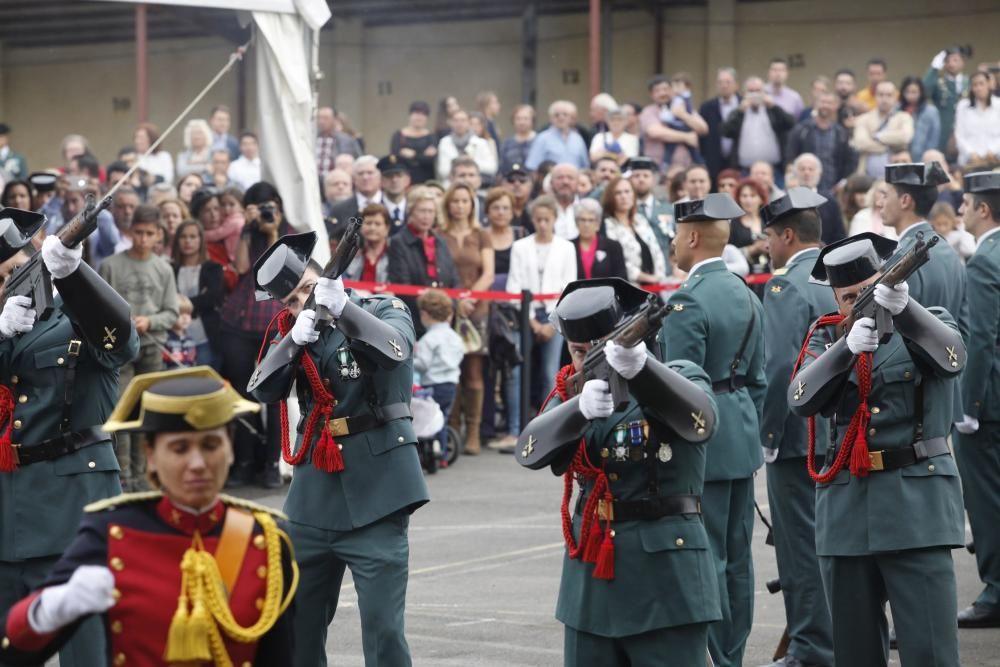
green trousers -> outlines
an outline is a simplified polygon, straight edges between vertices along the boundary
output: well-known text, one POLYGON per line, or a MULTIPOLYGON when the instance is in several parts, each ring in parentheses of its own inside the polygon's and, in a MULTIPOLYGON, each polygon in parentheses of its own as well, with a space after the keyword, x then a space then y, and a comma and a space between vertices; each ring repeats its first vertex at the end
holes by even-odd
POLYGON ((866 556, 820 556, 820 567, 831 613, 836 667, 884 667, 888 664, 889 646, 885 603, 890 603, 897 640, 900 663, 906 667, 959 667, 956 585, 950 548, 938 547, 902 551, 866 556))
POLYGON ((753 478, 705 482, 702 500, 703 516, 715 565, 720 592, 722 620, 711 624, 708 630, 708 647, 716 667, 739 667, 743 662, 743 656, 752 625, 754 600, 754 578, 752 556, 752 537, 754 521, 753 501, 754 497, 753 478))
POLYGON ((703 667, 708 664, 707 642, 708 624, 700 623, 659 629, 640 634, 616 638, 604 637, 565 627, 564 650, 564 666, 570 667, 703 667))
POLYGON ((1000 515, 1000 423, 982 422, 977 433, 969 435, 958 435, 955 440, 954 453, 962 481, 964 500, 972 531, 979 576, 985 587, 976 602, 981 605, 1000 608, 1000 525, 997 520, 1000 515))
POLYGON ((345 569, 350 567, 360 611, 363 649, 366 667, 410 667, 411 659, 404 632, 404 614, 408 572, 408 514, 398 512, 367 526, 351 531, 328 531, 289 521, 288 531, 293 542, 300 571, 300 581, 295 602, 295 642, 293 667, 323 667, 327 665, 326 644, 328 627, 334 619, 345 569))
MULTIPOLYGON (((41 586, 52 568, 58 560, 59 556, 50 556, 15 562, 0 561, 0 613, 6 614, 7 610, 24 597, 41 586)), ((59 652, 59 667, 89 667, 107 665, 105 631, 100 616, 93 616, 82 623, 72 637, 62 647, 59 652)), ((6 665, 0 660, 0 667, 6 665)))
POLYGON ((803 662, 828 667, 833 664, 833 642, 830 615, 823 588, 816 551, 815 534, 815 484, 809 475, 805 458, 782 459, 767 465, 767 487, 773 531, 775 551, 790 642, 788 652, 803 662))
MULTIPOLYGON (((113 437, 115 449, 121 471, 121 484, 124 492, 135 492, 149 489, 145 476, 145 453, 143 445, 146 435, 139 433, 116 432, 113 437)), ((121 367, 119 371, 119 380, 120 396, 133 378, 137 375, 163 370, 162 352, 154 345, 150 344, 141 347, 138 355, 132 362, 121 367)))

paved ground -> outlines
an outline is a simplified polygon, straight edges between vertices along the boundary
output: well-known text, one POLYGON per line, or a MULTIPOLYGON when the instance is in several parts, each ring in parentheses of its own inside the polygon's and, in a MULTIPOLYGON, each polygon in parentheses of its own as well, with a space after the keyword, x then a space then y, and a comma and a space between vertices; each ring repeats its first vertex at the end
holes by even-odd
MULTIPOLYGON (((415 514, 411 524, 411 570, 407 615, 407 632, 416 666, 540 667, 562 665, 562 627, 553 617, 563 550, 558 514, 562 482, 547 472, 524 471, 510 457, 490 452, 475 458, 461 458, 456 466, 428 478, 433 501, 415 514)), ((780 597, 768 594, 763 583, 777 575, 772 549, 764 544, 764 531, 758 523, 754 544, 757 584, 756 615, 745 663, 749 667, 767 663, 784 627, 784 612, 780 597)), ((350 582, 345 580, 337 618, 332 628, 328 649, 332 665, 347 667, 363 666, 356 599, 350 582)), ((962 665, 972 667, 1000 667, 1000 630, 961 631, 962 665)), ((963 550, 955 552, 960 602, 964 607, 979 591, 973 557, 963 550)), ((280 507, 282 495, 250 491, 243 494, 280 507)), ((757 497, 767 512, 764 477, 757 479, 757 497)))

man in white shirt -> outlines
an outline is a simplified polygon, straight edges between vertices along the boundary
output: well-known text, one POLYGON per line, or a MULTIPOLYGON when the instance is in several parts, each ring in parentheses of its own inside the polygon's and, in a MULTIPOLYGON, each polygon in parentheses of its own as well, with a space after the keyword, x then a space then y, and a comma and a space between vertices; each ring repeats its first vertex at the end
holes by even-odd
POLYGON ((573 208, 577 200, 576 184, 579 171, 572 164, 560 163, 553 167, 549 175, 550 183, 549 187, 558 204, 559 208, 555 224, 554 232, 556 236, 569 240, 577 239, 578 235, 573 208))
POLYGON ((347 226, 347 222, 353 217, 357 217, 366 206, 372 203, 383 203, 383 194, 381 190, 381 175, 378 169, 378 158, 371 155, 363 155, 355 160, 353 168, 354 196, 331 208, 330 216, 326 221, 329 239, 339 240, 347 226))
POLYGON ((253 132, 245 131, 240 134, 239 145, 240 157, 231 163, 228 169, 228 178, 234 184, 245 190, 261 180, 261 163, 259 155, 259 144, 257 136, 253 132))
POLYGON ((471 157, 477 164, 481 174, 489 176, 496 174, 497 168, 497 155, 495 151, 486 141, 472 132, 468 113, 460 109, 453 113, 449 121, 452 132, 441 139, 438 146, 437 173, 439 180, 446 181, 451 170, 452 163, 458 156, 465 155, 471 157))

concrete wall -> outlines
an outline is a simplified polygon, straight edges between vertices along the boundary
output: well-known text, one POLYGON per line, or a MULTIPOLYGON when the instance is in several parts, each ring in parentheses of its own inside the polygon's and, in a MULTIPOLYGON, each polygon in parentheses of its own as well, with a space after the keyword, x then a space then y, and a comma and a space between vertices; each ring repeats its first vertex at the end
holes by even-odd
MULTIPOLYGON (((867 59, 876 55, 888 59, 891 77, 897 81, 906 73, 922 74, 935 51, 951 43, 972 43, 976 49, 975 61, 1000 59, 995 33, 1000 20, 997 0, 954 0, 945 6, 936 0, 881 1, 859 0, 787 0, 741 3, 731 0, 708 0, 707 6, 674 8, 664 11, 664 71, 688 70, 694 78, 696 99, 712 92, 716 67, 735 62, 742 76, 762 72, 773 55, 793 56, 802 65, 791 70, 791 84, 805 94, 812 77, 847 65, 861 74, 867 59)), ((409 101, 420 98, 434 105, 449 93, 471 108, 478 90, 496 89, 504 105, 501 127, 507 129, 509 113, 521 96, 521 19, 366 28, 359 20, 342 21, 322 36, 320 100, 343 108, 366 138, 371 152, 385 153, 391 132, 404 122, 409 101)), ((119 147, 130 142, 136 117, 134 50, 129 43, 50 49, 0 49, 0 119, 14 127, 13 142, 26 154, 33 169, 59 163, 59 141, 68 131, 87 135, 102 163, 110 161, 119 147)), ((149 64, 151 120, 163 126, 183 108, 226 59, 231 47, 218 38, 151 43, 149 64)), ((586 15, 540 16, 538 30, 538 103, 541 110, 558 97, 575 101, 586 118, 588 73, 586 15)), ((655 71, 652 14, 645 12, 617 12, 612 18, 612 93, 621 100, 646 101, 645 79, 655 71)), ((236 106, 236 77, 230 74, 195 111, 201 117, 217 102, 236 106)), ((252 69, 247 74, 250 126, 256 124, 252 69)), ((166 144, 172 152, 180 147, 180 133, 166 144)))

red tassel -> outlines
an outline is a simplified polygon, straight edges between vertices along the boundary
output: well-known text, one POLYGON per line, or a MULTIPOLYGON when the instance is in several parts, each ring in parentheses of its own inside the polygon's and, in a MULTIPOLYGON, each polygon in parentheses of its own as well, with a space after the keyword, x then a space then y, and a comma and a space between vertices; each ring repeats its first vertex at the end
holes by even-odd
POLYGON ((13 450, 11 446, 9 433, 0 440, 0 473, 6 473, 13 472, 16 468, 16 463, 14 459, 13 450))
POLYGON ((14 458, 14 451, 11 445, 11 421, 14 411, 13 395, 11 389, 5 385, 0 385, 0 428, 3 428, 3 433, 0 437, 0 472, 13 472, 16 468, 16 462, 14 458))
POLYGON ((609 524, 605 529, 603 541, 601 543, 593 575, 594 579, 613 580, 615 575, 614 565, 615 553, 615 549, 613 539, 613 533, 609 524))
POLYGON ((324 427, 322 433, 313 453, 313 463, 316 468, 322 471, 333 473, 343 471, 345 467, 340 448, 329 431, 328 427, 324 427))
POLYGON ((601 532, 600 521, 598 517, 594 516, 587 536, 583 551, 582 562, 587 563, 596 563, 601 547, 601 532))
MULTIPOLYGON (((851 454, 849 467, 852 474, 858 477, 866 477, 871 469, 871 463, 869 453, 869 449, 865 434, 867 427, 867 419, 863 418, 859 420, 858 431, 851 454)), ((863 404, 861 408, 867 412, 867 406, 863 404)))

